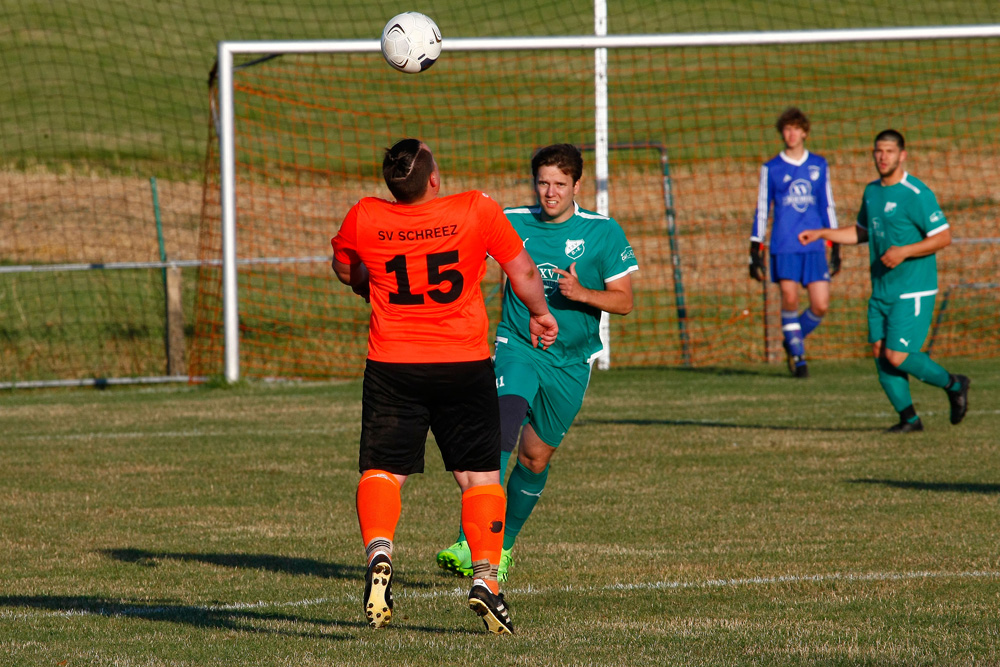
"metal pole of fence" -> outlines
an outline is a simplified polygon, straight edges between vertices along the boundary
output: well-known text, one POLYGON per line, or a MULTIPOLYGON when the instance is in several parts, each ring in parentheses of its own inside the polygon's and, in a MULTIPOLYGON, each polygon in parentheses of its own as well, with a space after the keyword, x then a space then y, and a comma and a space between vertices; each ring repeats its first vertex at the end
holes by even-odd
POLYGON ((675 304, 678 322, 678 333, 681 346, 682 362, 685 367, 690 367, 692 363, 689 335, 687 329, 686 297, 684 289, 676 222, 669 167, 668 153, 665 146, 659 145, 663 182, 664 201, 667 219, 667 227, 673 273, 675 296, 675 304))

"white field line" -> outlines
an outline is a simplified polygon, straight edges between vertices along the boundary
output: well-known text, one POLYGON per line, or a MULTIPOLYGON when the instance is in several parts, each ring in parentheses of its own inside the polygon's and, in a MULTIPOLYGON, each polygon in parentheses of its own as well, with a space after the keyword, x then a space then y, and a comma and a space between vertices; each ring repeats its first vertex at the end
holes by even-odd
MULTIPOLYGON (((58 434, 13 434, 4 436, 9 440, 48 441, 103 439, 172 438, 215 437, 233 437, 239 435, 279 436, 296 435, 317 435, 360 428, 360 422, 351 424, 309 429, 284 429, 273 431, 253 430, 248 432, 230 431, 203 431, 199 430, 150 432, 101 432, 58 434)), ((898 417, 897 413, 881 412, 873 413, 852 413, 851 417, 874 418, 898 417)), ((683 419, 686 425, 703 424, 709 426, 715 426, 720 424, 719 420, 705 419, 683 419)), ((790 422, 801 421, 801 417, 772 415, 769 418, 779 422, 790 422)), ((969 410, 967 415, 984 414, 994 415, 1000 414, 1000 410, 969 410)), ((926 416, 933 416, 937 414, 947 414, 923 409, 920 414, 926 416)), ((732 422, 725 425, 740 428, 740 423, 732 422)))
POLYGON ((271 436, 276 437, 305 434, 309 435, 316 434, 320 435, 340 431, 359 429, 361 424, 353 424, 347 425, 340 425, 321 428, 301 429, 283 429, 271 431, 255 429, 245 432, 237 431, 206 431, 200 430, 170 431, 126 432, 101 432, 54 434, 15 434, 4 437, 8 439, 49 441, 103 439, 172 438, 222 437, 232 438, 243 435, 271 436))
MULTIPOLYGON (((616 583, 603 586, 569 586, 541 588, 531 586, 505 590, 505 593, 519 596, 541 596, 553 593, 572 593, 587 594, 623 591, 722 589, 788 584, 838 582, 855 583, 955 579, 1000 579, 999 571, 977 570, 960 572, 941 571, 842 573, 725 579, 712 579, 700 581, 661 581, 630 584, 616 583)), ((259 609, 276 609, 315 606, 329 604, 352 604, 360 601, 360 595, 349 594, 339 598, 317 598, 283 602, 262 601, 221 605, 184 605, 153 607, 114 605, 114 615, 124 617, 137 616, 142 617, 177 613, 183 610, 208 613, 236 612, 259 609)), ((468 594, 466 589, 457 587, 432 591, 395 592, 395 599, 427 600, 445 597, 463 598, 468 594)), ((108 613, 113 602, 109 600, 109 608, 103 615, 100 610, 80 609, 50 612, 57 616, 113 615, 108 613)), ((32 613, 23 609, 0 611, 0 618, 26 618, 32 613)))
MULTIPOLYGON (((877 418, 890 417, 897 418, 899 413, 886 411, 873 413, 853 413, 849 416, 856 417, 873 417, 877 418)), ((1000 409, 988 410, 973 410, 971 409, 967 411, 967 415, 993 415, 1000 414, 1000 409)), ((918 413, 922 416, 947 415, 949 411, 922 410, 918 413)))
MULTIPOLYGON (((898 418, 898 413, 886 410, 884 411, 872 412, 852 413, 848 416, 856 418, 898 418)), ((777 422, 798 422, 803 421, 802 416, 795 414, 790 414, 786 415, 778 414, 769 414, 767 419, 777 422)), ((988 410, 979 410, 969 409, 966 415, 993 415, 1000 414, 1000 409, 988 410)), ((948 415, 949 410, 928 410, 920 409, 919 414, 923 416, 948 415)), ((719 424, 719 420, 699 419, 684 420, 692 423, 719 424)), ((733 422, 731 426, 740 426, 740 424, 733 422)))
MULTIPOLYGON (((667 418, 676 420, 680 426, 718 426, 738 428, 743 427, 759 427, 760 425, 750 425, 738 422, 707 418, 688 418, 678 415, 678 416, 667 418)), ((768 421, 779 424, 813 423, 799 413, 770 413, 767 417, 768 421)), ((898 413, 886 411, 873 412, 851 413, 844 416, 855 418, 893 418, 898 419, 898 413)), ((969 409, 966 415, 993 415, 1000 414, 1000 410, 977 410, 969 409)), ((948 411, 921 410, 919 414, 923 416, 948 415, 948 411)), ((614 421, 612 418, 593 418, 581 417, 580 421, 586 423, 614 421)), ((803 430, 808 430, 809 426, 802 426, 803 430)), ((829 427, 829 431, 836 431, 834 427, 829 427)), ((627 417, 623 419, 626 423, 630 421, 627 417)), ((635 421, 644 421, 636 417, 635 421)), ((669 426, 674 424, 664 423, 669 426)), ((651 420, 654 424, 656 420, 651 420)))

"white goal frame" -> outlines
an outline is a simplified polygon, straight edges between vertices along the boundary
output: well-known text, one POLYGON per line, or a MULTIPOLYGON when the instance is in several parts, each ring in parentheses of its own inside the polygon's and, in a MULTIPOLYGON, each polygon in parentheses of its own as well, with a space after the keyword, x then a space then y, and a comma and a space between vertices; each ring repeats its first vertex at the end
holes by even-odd
MULTIPOLYGON (((600 13, 604 1, 595 2, 595 35, 536 37, 445 38, 443 51, 456 51, 593 50, 595 54, 595 123, 594 127, 595 171, 598 212, 607 216, 609 210, 608 187, 608 148, 607 49, 634 48, 681 48, 726 46, 779 45, 887 41, 914 41, 1000 37, 1000 25, 939 26, 865 29, 629 35, 606 35, 606 20, 600 13)), ((235 55, 259 55, 325 53, 380 53, 380 41, 372 40, 223 41, 218 43, 220 172, 222 233, 222 269, 224 348, 224 375, 227 382, 240 380, 236 240, 236 213, 233 76, 235 55)), ((599 368, 607 368, 611 359, 605 315, 601 331, 606 346, 598 362, 599 368)))

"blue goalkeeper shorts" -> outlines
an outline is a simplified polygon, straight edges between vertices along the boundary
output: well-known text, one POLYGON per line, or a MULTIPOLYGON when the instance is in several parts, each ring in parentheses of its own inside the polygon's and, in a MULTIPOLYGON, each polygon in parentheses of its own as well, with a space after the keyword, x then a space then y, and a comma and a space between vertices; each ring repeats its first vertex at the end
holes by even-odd
POLYGON ((771 283, 777 283, 783 280, 791 280, 804 286, 813 282, 830 280, 829 269, 825 252, 808 252, 804 253, 771 254, 771 283))

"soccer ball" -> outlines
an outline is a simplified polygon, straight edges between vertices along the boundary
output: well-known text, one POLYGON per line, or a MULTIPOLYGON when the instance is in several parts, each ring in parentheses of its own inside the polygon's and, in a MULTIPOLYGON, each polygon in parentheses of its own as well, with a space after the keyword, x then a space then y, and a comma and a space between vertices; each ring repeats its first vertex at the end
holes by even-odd
POLYGON ((431 67, 440 55, 442 47, 442 40, 440 30, 433 20, 423 14, 415 12, 406 12, 393 17, 386 25, 381 36, 381 51, 385 59, 393 68, 406 73, 418 73, 431 67))

